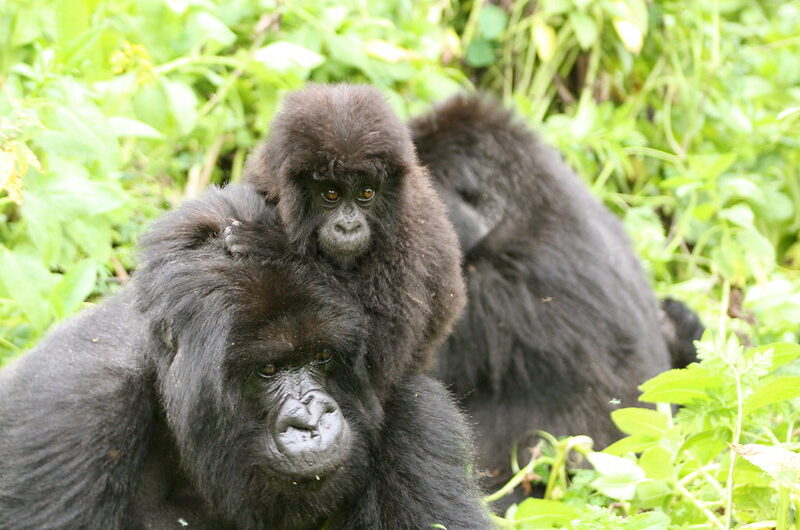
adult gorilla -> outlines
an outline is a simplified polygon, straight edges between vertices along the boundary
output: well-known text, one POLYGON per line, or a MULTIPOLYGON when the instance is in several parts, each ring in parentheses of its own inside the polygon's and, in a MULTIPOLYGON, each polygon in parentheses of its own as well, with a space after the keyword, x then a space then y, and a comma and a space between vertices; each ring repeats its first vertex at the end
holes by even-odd
POLYGON ((96 307, 57 327, 40 345, 0 372, 0 529, 81 528, 196 528, 219 529, 307 528, 423 528, 439 522, 449 528, 486 528, 490 526, 468 473, 469 441, 463 422, 441 385, 426 376, 388 377, 377 385, 365 368, 369 356, 393 346, 373 342, 367 319, 342 289, 311 269, 283 258, 285 241, 277 232, 272 261, 232 259, 225 249, 221 230, 233 218, 259 217, 267 206, 256 192, 239 186, 211 193, 167 216, 145 240, 144 261, 131 286, 96 307))
MULTIPOLYGON (((440 351, 438 374, 453 389, 476 424, 480 467, 493 473, 492 487, 508 479, 511 447, 516 443, 525 443, 537 428, 557 435, 590 434, 601 448, 620 436, 609 416, 612 399, 627 407, 637 403, 637 384, 672 366, 669 345, 662 332, 662 314, 619 221, 592 196, 554 150, 544 144, 510 112, 490 100, 477 96, 458 96, 410 123, 421 164, 427 166, 446 205, 462 245, 468 293, 467 310, 440 351)), ((686 363, 693 354, 690 338, 703 330, 696 318, 681 304, 669 303, 663 325, 670 331, 676 363, 686 363)))

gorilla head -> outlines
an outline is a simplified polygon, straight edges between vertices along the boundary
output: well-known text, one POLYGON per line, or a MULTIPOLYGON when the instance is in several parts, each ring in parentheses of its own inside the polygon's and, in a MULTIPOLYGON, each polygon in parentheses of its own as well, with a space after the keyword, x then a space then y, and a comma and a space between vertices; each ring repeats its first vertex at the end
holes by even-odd
MULTIPOLYGON (((152 350, 156 356, 158 387, 164 404, 166 429, 171 432, 190 477, 209 505, 226 508, 225 519, 236 521, 245 514, 268 514, 270 523, 292 526, 314 514, 324 515, 355 487, 368 454, 368 439, 383 421, 382 406, 362 369, 367 329, 365 318, 345 295, 301 267, 266 263, 257 260, 233 261, 220 250, 198 260, 151 267, 146 263, 138 276, 159 287, 161 295, 145 311, 158 316, 153 325, 166 330, 164 346, 152 350)), ((241 522, 243 528, 253 524, 241 522)))
POLYGON ((407 175, 419 170, 413 146, 407 128, 394 114, 376 89, 365 86, 339 85, 314 85, 287 96, 281 110, 274 120, 269 138, 258 154, 250 159, 247 174, 260 192, 279 202, 280 214, 289 236, 300 249, 317 249, 338 265, 348 266, 367 251, 375 240, 388 241, 392 236, 403 213, 403 188, 407 183, 407 175))

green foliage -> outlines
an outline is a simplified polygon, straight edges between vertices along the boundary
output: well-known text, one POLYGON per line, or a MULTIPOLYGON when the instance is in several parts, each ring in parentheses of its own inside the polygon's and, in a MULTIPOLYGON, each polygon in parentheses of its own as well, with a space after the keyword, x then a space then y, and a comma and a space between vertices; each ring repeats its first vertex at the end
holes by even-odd
POLYGON ((264 134, 282 94, 309 81, 349 81, 373 83, 383 89, 396 109, 404 116, 467 85, 463 73, 438 62, 445 39, 436 19, 436 5, 388 1, 368 6, 359 2, 247 2, 239 0, 43 0, 35 2, 14 0, 0 5, 0 193, 0 363, 35 343, 53 321, 69 316, 87 300, 115 289, 133 265, 132 246, 145 221, 210 184, 239 179, 246 154, 264 134))
POLYGON ((553 143, 604 202, 622 217, 657 291, 688 302, 711 328, 701 348, 702 362, 641 382, 642 398, 656 409, 622 408, 611 415, 625 437, 607 448, 595 448, 585 435, 556 440, 545 434, 534 458, 491 501, 530 481, 541 480, 546 498, 526 500, 495 521, 500 527, 597 529, 738 528, 798 528, 800 506, 797 462, 800 396, 800 172, 800 2, 773 0, 520 0, 335 2, 331 0, 8 0, 0 7, 0 365, 30 346, 54 323, 125 282, 134 264, 135 239, 149 220, 210 184, 239 180, 246 154, 265 133, 282 94, 308 82, 363 81, 380 87, 401 116, 413 115, 457 90, 475 85, 496 93, 515 106, 553 143), (587 467, 574 469, 571 460, 584 457, 587 467))

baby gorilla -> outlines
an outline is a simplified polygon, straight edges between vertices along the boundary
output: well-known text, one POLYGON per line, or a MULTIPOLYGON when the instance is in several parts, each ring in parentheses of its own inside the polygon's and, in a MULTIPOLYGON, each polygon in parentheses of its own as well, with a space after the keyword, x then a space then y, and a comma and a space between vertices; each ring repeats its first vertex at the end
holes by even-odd
MULTIPOLYGON (((369 330, 376 344, 392 345, 392 349, 372 352, 367 362, 371 374, 396 375, 431 365, 436 347, 444 340, 465 304, 458 240, 426 172, 418 163, 407 127, 393 114, 381 95, 371 87, 347 85, 314 85, 288 96, 273 123, 268 140, 249 160, 245 178, 277 209, 277 221, 297 258, 317 265, 320 275, 338 280, 370 318, 369 330), (402 354, 411 350, 412 358, 402 354)), ((227 246, 234 255, 259 255, 270 219, 236 220, 227 229, 227 246)))
POLYGON ((247 219, 271 209, 255 191, 235 186, 208 195, 165 217, 144 240, 143 262, 131 285, 98 306, 57 327, 39 346, 0 372, 0 529, 107 528, 295 529, 328 528, 419 529, 439 523, 449 528, 488 528, 490 524, 468 471, 470 459, 468 431, 442 385, 423 375, 368 374, 363 367, 369 351, 393 348, 375 341, 367 319, 343 290, 301 263, 286 258, 284 234, 266 229, 262 234, 262 260, 233 259, 224 248, 218 228, 234 215, 247 219))

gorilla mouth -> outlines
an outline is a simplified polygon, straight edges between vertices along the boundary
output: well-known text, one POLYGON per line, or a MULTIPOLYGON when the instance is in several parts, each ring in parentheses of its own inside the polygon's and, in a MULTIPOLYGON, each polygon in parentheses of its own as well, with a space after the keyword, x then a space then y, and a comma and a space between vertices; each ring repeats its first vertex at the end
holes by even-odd
POLYGON ((341 421, 333 415, 332 421, 320 423, 319 428, 311 429, 290 425, 269 436, 269 444, 273 449, 275 459, 270 467, 272 472, 293 482, 321 482, 335 473, 345 462, 349 454, 351 434, 346 422, 341 421))

